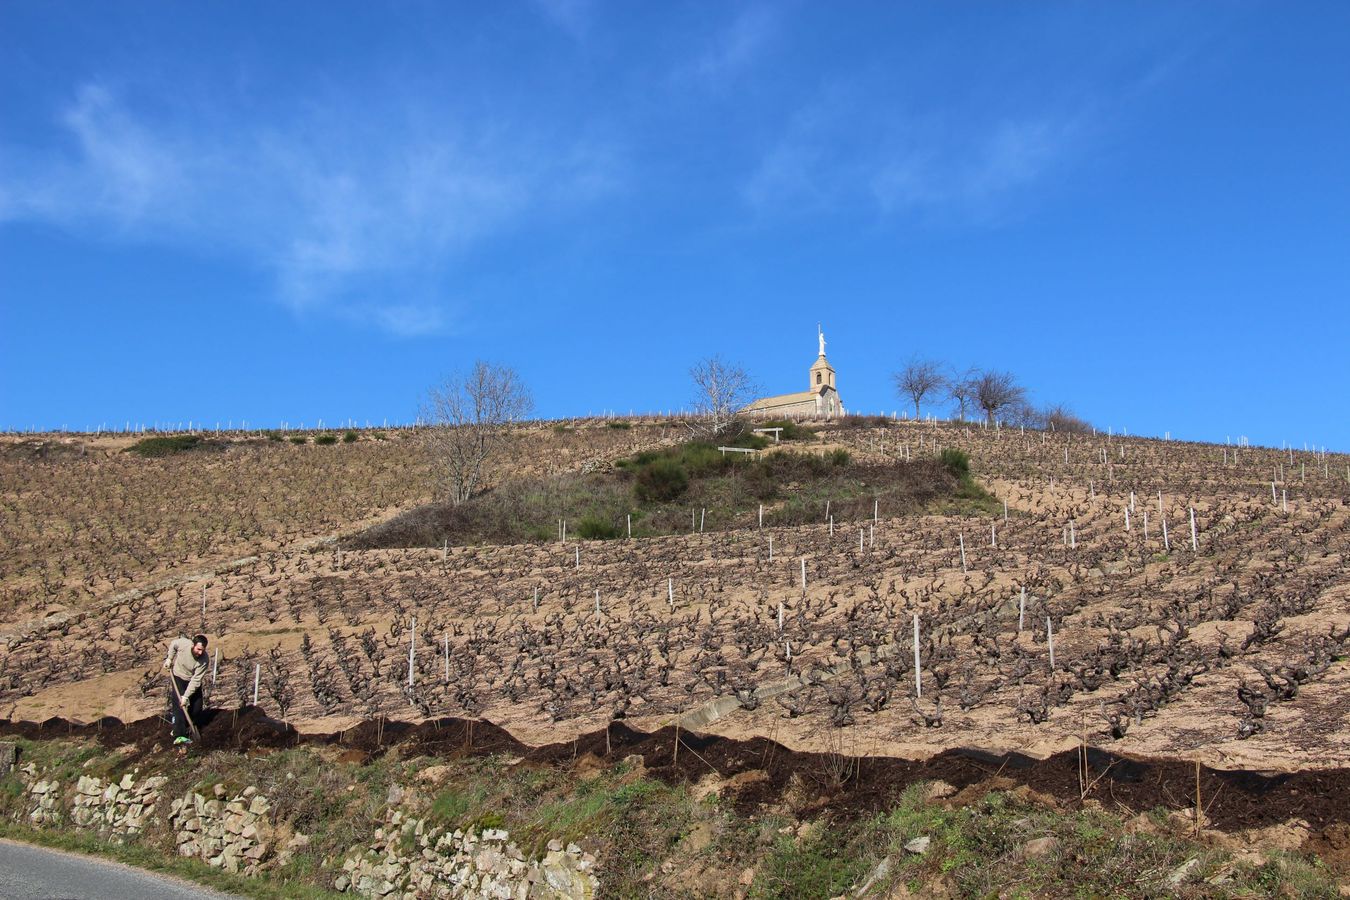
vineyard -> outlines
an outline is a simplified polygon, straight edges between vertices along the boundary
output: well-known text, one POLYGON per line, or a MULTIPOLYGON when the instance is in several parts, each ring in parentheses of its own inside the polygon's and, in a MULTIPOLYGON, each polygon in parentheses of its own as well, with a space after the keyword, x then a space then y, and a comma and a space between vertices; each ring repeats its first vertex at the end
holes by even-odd
MULTIPOLYGON (((869 465, 897 464, 960 449, 998 511, 890 511, 884 502, 821 508, 817 524, 761 527, 752 513, 701 530, 691 509, 689 534, 636 539, 548 540, 514 545, 355 549, 360 528, 426 501, 433 481, 412 433, 323 447, 235 437, 218 449, 143 460, 109 439, 46 448, 10 439, 1 454, 0 708, 13 720, 151 716, 163 704, 159 662, 168 636, 206 631, 218 656, 208 690, 216 707, 255 704, 302 730, 339 730, 369 719, 485 718, 532 745, 565 741, 617 721, 648 732, 668 725, 829 753, 923 758, 957 746, 1048 755, 1086 743, 1132 754, 1197 758, 1216 768, 1300 769, 1350 766, 1350 462, 1343 454, 881 421, 825 430, 816 444, 869 465)), ((569 429, 540 426, 494 478, 559 475, 593 468, 680 437, 679 427, 653 423, 618 429, 594 422, 569 429)))

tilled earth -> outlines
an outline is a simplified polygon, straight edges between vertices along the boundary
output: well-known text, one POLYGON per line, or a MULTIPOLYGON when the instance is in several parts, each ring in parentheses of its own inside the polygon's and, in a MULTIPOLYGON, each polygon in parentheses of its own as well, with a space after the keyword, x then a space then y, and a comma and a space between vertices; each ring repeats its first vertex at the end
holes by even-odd
MULTIPOLYGON (((1344 455, 898 423, 882 428, 836 430, 825 440, 871 462, 920 457, 953 447, 969 452, 976 477, 1008 506, 1008 517, 962 514, 865 518, 762 531, 750 520, 729 531, 658 539, 425 550, 273 549, 230 571, 138 597, 101 601, 47 620, 1 623, 0 700, 14 721, 148 717, 164 704, 160 661, 168 636, 205 630, 221 654, 210 691, 217 707, 257 705, 306 733, 356 734, 378 722, 480 719, 496 723, 524 747, 561 747, 631 726, 655 741, 678 725, 692 742, 726 738, 736 747, 782 748, 824 759, 865 758, 861 771, 905 772, 943 760, 974 767, 973 748, 1051 772, 1086 746, 1147 761, 1148 773, 1171 772, 1155 791, 1185 796, 1196 758, 1215 770, 1338 779, 1350 764, 1350 512, 1350 472, 1344 455)), ((1214 773, 1221 795, 1240 819, 1244 794, 1214 773)), ((1150 774, 1132 782, 1111 773, 1114 793, 1151 790, 1150 774)))

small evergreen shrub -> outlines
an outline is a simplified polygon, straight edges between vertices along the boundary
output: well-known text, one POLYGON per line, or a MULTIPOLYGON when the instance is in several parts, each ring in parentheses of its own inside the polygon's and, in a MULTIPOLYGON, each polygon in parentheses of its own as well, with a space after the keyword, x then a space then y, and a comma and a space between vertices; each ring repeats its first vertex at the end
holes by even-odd
POLYGON ((319 445, 333 445, 337 443, 338 439, 336 435, 328 434, 324 434, 316 437, 314 442, 319 445))
POLYGON ((605 540, 618 538, 622 532, 618 527, 596 516, 584 516, 577 525, 577 533, 583 540, 605 540))
POLYGON ((959 479, 963 479, 969 476, 970 472, 969 457, 965 452, 954 448, 947 448, 940 453, 940 460, 943 466, 954 476, 959 479))
POLYGON ((643 503, 658 503, 667 502, 680 498, 689 488, 689 476, 679 462, 670 458, 660 458, 641 466, 635 478, 634 489, 636 498, 643 503))
POLYGON ((303 435, 294 435, 289 438, 290 442, 297 445, 308 443, 308 438, 303 435))
POLYGON ((359 436, 355 430, 347 430, 344 434, 342 439, 344 443, 353 443, 358 441, 359 436))
POLYGON ((132 452, 145 457, 161 457, 193 449, 201 443, 200 435, 162 435, 144 438, 127 448, 127 452, 132 452))

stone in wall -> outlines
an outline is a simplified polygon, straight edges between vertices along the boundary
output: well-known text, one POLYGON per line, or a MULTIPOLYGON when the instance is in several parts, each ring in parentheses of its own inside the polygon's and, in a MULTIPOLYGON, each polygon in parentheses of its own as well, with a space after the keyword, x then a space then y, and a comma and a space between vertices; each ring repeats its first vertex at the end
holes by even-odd
POLYGON ((58 825, 64 820, 60 803, 61 793, 59 782, 39 776, 35 766, 30 763, 21 770, 29 782, 28 790, 29 800, 32 806, 28 814, 28 820, 33 826, 58 825))

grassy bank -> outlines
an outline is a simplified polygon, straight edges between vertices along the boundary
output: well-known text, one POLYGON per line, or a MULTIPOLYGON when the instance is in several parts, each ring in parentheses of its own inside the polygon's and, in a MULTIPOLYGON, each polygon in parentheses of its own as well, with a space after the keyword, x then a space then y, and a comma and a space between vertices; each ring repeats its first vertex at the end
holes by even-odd
MULTIPOLYGON (((577 842, 596 855, 603 896, 792 898, 930 896, 989 897, 1336 897, 1336 878, 1315 857, 1277 852, 1231 853, 1206 836, 1197 841, 1186 826, 1164 811, 1118 817, 1091 800, 1076 809, 999 779, 958 792, 941 782, 912 784, 870 812, 833 805, 817 786, 802 784, 774 801, 753 800, 755 769, 725 779, 711 771, 697 783, 670 782, 647 771, 641 755, 606 761, 589 754, 557 765, 526 763, 511 757, 402 758, 396 750, 362 762, 344 762, 336 749, 308 747, 256 756, 222 752, 195 757, 157 757, 138 761, 140 776, 152 771, 171 779, 166 798, 223 784, 231 791, 248 785, 272 799, 274 825, 310 837, 286 864, 258 879, 233 876, 172 854, 172 835, 150 829, 134 843, 118 844, 81 831, 33 829, 23 824, 25 789, 16 772, 0 780, 0 836, 102 855, 251 897, 325 897, 344 857, 365 846, 393 807, 430 825, 467 829, 504 828, 527 855, 543 853, 549 841, 577 842)), ((34 763, 45 777, 116 776, 132 767, 123 757, 84 741, 20 741, 21 760, 34 763)))
POLYGON ((970 477, 968 460, 958 451, 949 451, 943 458, 880 463, 855 461, 845 449, 813 450, 811 433, 799 428, 791 434, 806 444, 770 445, 764 437, 750 434, 733 443, 756 453, 725 452, 713 443, 690 442, 617 460, 610 471, 506 483, 458 505, 431 503, 369 530, 347 544, 356 549, 545 541, 560 538, 560 522, 566 521, 568 537, 589 540, 634 538, 757 527, 762 506, 764 527, 871 521, 875 510, 885 517, 929 512, 993 514, 998 502, 970 477))

